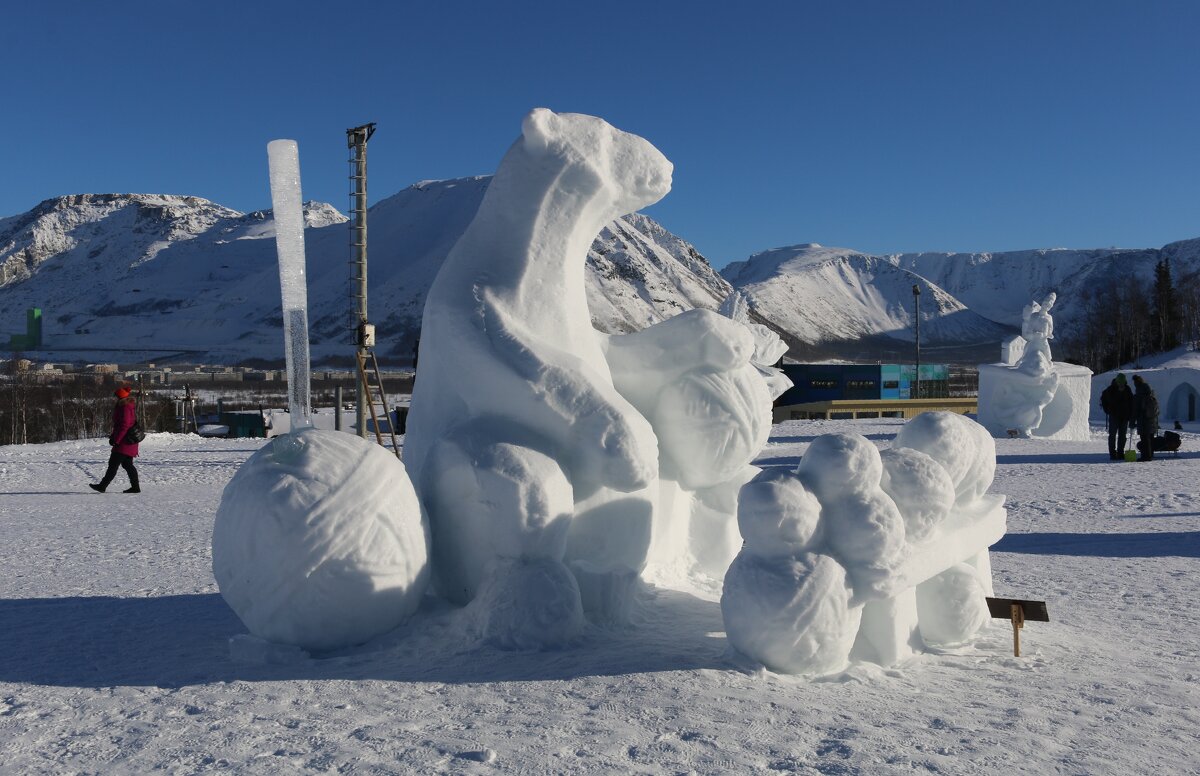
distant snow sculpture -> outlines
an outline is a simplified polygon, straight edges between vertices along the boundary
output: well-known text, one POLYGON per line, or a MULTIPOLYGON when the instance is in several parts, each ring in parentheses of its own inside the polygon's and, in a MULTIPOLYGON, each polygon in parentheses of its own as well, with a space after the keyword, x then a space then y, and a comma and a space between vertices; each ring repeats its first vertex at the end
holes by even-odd
POLYGON ((1022 335, 1027 344, 1023 358, 1029 358, 1030 348, 1042 354, 1047 362, 1053 362, 1049 342, 1053 337, 1053 319, 1049 312, 1055 304, 1057 298, 1055 292, 1050 292, 1042 300, 1033 302, 1025 308, 1023 312, 1022 335))
POLYGON ((583 610, 600 619, 621 619, 647 565, 682 567, 706 561, 722 570, 736 551, 736 490, 755 472, 749 463, 769 434, 771 390, 753 362, 759 338, 744 325, 706 310, 692 310, 639 332, 610 338, 593 329, 583 286, 587 250, 596 234, 613 219, 658 201, 670 188, 672 165, 653 146, 594 117, 535 109, 524 119, 521 136, 504 157, 472 223, 450 252, 428 294, 422 327, 420 364, 408 422, 405 459, 431 523, 435 585, 442 595, 475 611, 481 636, 495 644, 524 648, 564 644, 582 628, 583 610))
POLYGON ((893 666, 912 653, 915 644, 940 647, 968 643, 986 619, 985 595, 991 594, 989 547, 1005 533, 1003 497, 987 495, 995 469, 995 443, 983 428, 961 415, 925 412, 907 423, 882 455, 864 436, 849 434, 824 435, 812 443, 795 471, 765 470, 742 488, 738 503, 738 522, 745 544, 726 574, 721 604, 728 639, 737 650, 778 672, 817 676, 843 669, 852 659, 893 666))
POLYGON ((1090 401, 1090 371, 1082 367, 1053 361, 1049 341, 1054 338, 1054 322, 1050 312, 1056 301, 1056 293, 1050 292, 1040 300, 1033 301, 1023 309, 1022 335, 1005 341, 1002 346, 1002 364, 980 365, 979 420, 994 436, 1015 435, 1027 438, 1034 436, 1077 441, 1087 440, 1089 434, 1086 408, 1090 401))
POLYGON ((309 414, 309 364, 303 230, 298 157, 295 141, 279 140, 268 145, 282 294, 292 430, 263 447, 247 460, 226 486, 215 519, 212 541, 213 572, 222 596, 256 638, 320 651, 357 644, 394 628, 416 610, 428 583, 427 530, 414 490, 403 465, 391 453, 354 435, 313 429, 309 414))

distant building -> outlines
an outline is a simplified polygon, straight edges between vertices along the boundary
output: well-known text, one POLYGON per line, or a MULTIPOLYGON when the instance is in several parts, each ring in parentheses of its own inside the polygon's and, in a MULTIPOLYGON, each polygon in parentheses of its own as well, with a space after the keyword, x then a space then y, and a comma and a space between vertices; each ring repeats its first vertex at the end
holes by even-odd
MULTIPOLYGON (((794 385, 776 400, 776 406, 845 399, 905 399, 916 398, 916 366, 909 364, 785 364, 782 369, 794 385)), ((944 398, 949 396, 949 367, 943 364, 922 364, 920 368, 920 398, 944 398)))
POLYGON ((908 364, 784 364, 782 369, 794 385, 775 400, 773 411, 773 421, 829 417, 910 417, 921 412, 937 410, 968 412, 975 410, 975 400, 971 398, 950 399, 948 366, 943 364, 922 364, 920 368, 920 397, 917 396, 916 366, 908 364))
POLYGON ((8 345, 9 351, 40 350, 43 344, 42 323, 42 310, 38 308, 31 308, 27 310, 27 325, 25 334, 15 334, 10 336, 8 345))

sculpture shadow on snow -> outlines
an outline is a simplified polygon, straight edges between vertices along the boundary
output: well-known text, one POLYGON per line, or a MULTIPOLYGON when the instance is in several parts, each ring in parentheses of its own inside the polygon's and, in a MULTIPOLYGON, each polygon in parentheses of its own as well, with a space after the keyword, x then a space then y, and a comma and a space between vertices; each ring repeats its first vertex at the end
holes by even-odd
POLYGON ((1054 555, 1113 558, 1142 558, 1175 557, 1200 558, 1200 531, 1187 532, 1123 533, 1098 534, 1092 533, 1032 533, 1008 534, 990 549, 994 552, 1002 552, 1033 555, 1054 555))
POLYGON ((556 651, 505 651, 455 637, 455 616, 462 612, 433 601, 403 626, 364 645, 313 658, 300 657, 282 664, 243 663, 231 659, 229 639, 247 631, 218 593, 137 598, 87 597, 0 600, 0 622, 5 623, 7 649, 0 653, 0 682, 77 687, 151 686, 173 688, 236 681, 317 680, 384 680, 410 682, 463 683, 527 680, 569 680, 587 676, 604 676, 680 670, 728 669, 734 666, 725 656, 727 647, 719 604, 672 590, 651 590, 633 625, 608 628, 589 626, 579 645, 556 651))
MULTIPOLYGON (((1026 464, 1043 464, 1047 465, 1064 464, 1077 464, 1122 465, 1127 462, 1112 462, 1103 451, 1098 450, 1093 452, 1052 453, 1040 454, 1013 454, 997 455, 997 465, 1026 464)), ((1155 452, 1154 462, 1162 462, 1169 463, 1175 459, 1200 458, 1200 452, 1195 451, 1181 452, 1175 453, 1155 452)))

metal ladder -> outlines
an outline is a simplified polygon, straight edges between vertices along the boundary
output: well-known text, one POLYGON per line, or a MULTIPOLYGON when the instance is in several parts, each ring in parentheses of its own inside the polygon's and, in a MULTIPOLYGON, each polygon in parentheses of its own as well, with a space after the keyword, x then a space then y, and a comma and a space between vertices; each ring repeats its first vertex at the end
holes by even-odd
POLYGON ((376 356, 372 350, 357 352, 357 368, 361 394, 368 408, 378 444, 386 447, 380 427, 380 420, 376 408, 382 408, 384 417, 388 423, 388 430, 391 440, 392 450, 399 460, 401 456, 395 431, 395 420, 388 405, 376 356), (374 383, 370 378, 370 374, 374 374, 374 383))

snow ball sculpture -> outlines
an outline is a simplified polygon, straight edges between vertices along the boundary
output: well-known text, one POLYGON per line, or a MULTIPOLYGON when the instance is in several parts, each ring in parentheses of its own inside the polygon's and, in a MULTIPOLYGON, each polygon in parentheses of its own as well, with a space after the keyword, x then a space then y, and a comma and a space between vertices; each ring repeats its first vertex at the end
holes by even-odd
POLYGON ((763 471, 741 489, 737 505, 737 521, 746 548, 756 555, 766 557, 792 555, 802 552, 820 540, 818 533, 821 505, 817 499, 792 472, 778 468, 763 471))
POLYGON ((216 515, 212 542, 213 572, 223 597, 254 636, 311 650, 329 650, 360 643, 395 628, 416 610, 428 584, 427 530, 415 492, 403 466, 388 450, 350 434, 307 429, 277 438, 250 457, 226 486, 216 515))
POLYGON ((933 458, 917 450, 893 447, 880 453, 883 466, 881 488, 896 504, 904 520, 906 539, 914 543, 922 543, 933 535, 939 524, 945 520, 954 504, 956 498, 954 483, 946 469, 933 458))
POLYGON ((994 476, 995 451, 993 438, 970 419, 948 413, 924 413, 909 421, 884 453, 859 434, 829 434, 814 439, 795 471, 777 470, 761 473, 740 489, 737 521, 745 544, 726 573, 721 608, 730 642, 739 651, 776 671, 814 675, 839 670, 855 659, 895 666, 918 644, 944 648, 968 642, 988 618, 984 597, 991 593, 988 547, 1004 534, 1003 498, 986 494, 994 476))
POLYGON ((859 626, 861 607, 851 605, 852 595, 845 568, 829 555, 821 554, 821 503, 794 474, 781 470, 763 471, 743 487, 738 504, 738 522, 746 543, 725 574, 721 605, 728 640, 737 650, 777 672, 818 675, 844 669, 859 626))
POLYGON ((851 594, 844 569, 828 555, 801 553, 797 555, 766 558, 744 551, 735 558, 727 573, 721 600, 721 607, 728 640, 737 650, 779 673, 814 675, 828 674, 845 668, 861 618, 861 607, 850 606, 851 594))
POLYGON ((440 472, 425 501, 440 518, 433 531, 434 564, 439 574, 439 591, 452 602, 466 604, 475 597, 486 575, 496 573, 488 565, 494 558, 562 560, 573 503, 571 486, 556 461, 536 450, 507 443, 476 445, 472 439, 466 438, 436 448, 434 464, 440 472))
POLYGON ((996 457, 994 440, 981 425, 964 416, 948 412, 921 413, 906 423, 897 434, 893 443, 893 448, 904 448, 924 453, 943 467, 953 483, 956 507, 967 507, 979 500, 990 487, 995 475, 996 457))
POLYGON ((883 465, 878 449, 867 438, 854 434, 829 434, 816 438, 801 461, 796 473, 816 495, 822 504, 828 551, 846 567, 860 599, 881 597, 894 589, 898 582, 896 571, 903 558, 905 547, 904 521, 896 505, 881 488, 883 465))

